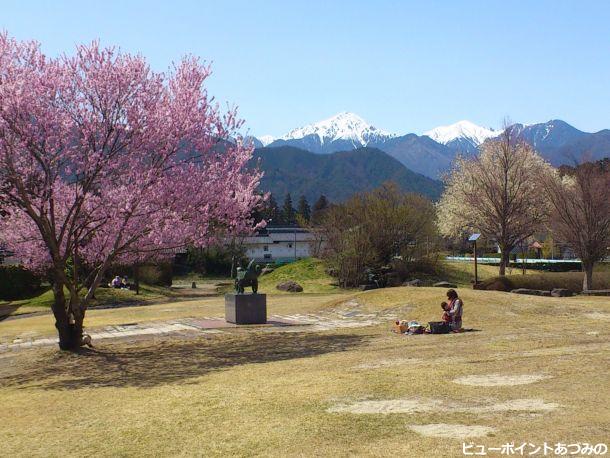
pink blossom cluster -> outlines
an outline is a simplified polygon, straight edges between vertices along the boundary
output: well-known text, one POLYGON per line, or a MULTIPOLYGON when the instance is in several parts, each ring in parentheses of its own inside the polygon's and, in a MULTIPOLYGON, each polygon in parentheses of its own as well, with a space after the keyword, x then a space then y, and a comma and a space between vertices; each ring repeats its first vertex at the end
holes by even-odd
POLYGON ((94 269, 102 270, 112 263, 144 260, 190 244, 202 246, 221 236, 253 230, 251 211, 263 198, 256 192, 261 174, 247 167, 253 151, 235 134, 241 125, 234 108, 222 112, 203 86, 211 70, 192 56, 185 58, 165 74, 152 71, 143 57, 126 54, 114 48, 103 48, 97 43, 78 47, 75 54, 51 58, 43 54, 38 43, 17 41, 5 34, 0 34, 0 204, 6 216, 0 219, 0 239, 32 269, 64 265, 70 257, 76 255, 94 269))

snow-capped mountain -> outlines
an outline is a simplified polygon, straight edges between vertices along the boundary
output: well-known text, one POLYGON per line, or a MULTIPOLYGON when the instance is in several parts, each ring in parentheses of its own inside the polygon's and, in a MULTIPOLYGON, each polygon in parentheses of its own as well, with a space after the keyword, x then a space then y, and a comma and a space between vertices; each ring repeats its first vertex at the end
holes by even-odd
POLYGON ((273 136, 269 135, 265 135, 258 137, 258 139, 264 147, 272 143, 275 139, 273 136))
POLYGON ((287 140, 300 139, 310 135, 317 135, 320 139, 322 143, 326 143, 338 140, 345 140, 352 141, 360 146, 366 146, 369 142, 378 140, 381 137, 389 137, 394 136, 369 124, 356 114, 347 112, 342 112, 332 117, 303 127, 294 129, 280 139, 287 140))
POLYGON ((309 125, 294 129, 271 143, 270 147, 288 145, 303 148, 313 152, 326 154, 338 151, 353 149, 384 141, 395 136, 395 135, 377 128, 368 123, 356 114, 347 112, 342 112, 332 117, 309 125))
POLYGON ((479 126, 467 120, 463 120, 450 125, 437 127, 422 134, 427 136, 437 142, 447 146, 454 150, 464 150, 464 152, 471 152, 476 151, 476 148, 486 140, 497 136, 502 132, 479 126))

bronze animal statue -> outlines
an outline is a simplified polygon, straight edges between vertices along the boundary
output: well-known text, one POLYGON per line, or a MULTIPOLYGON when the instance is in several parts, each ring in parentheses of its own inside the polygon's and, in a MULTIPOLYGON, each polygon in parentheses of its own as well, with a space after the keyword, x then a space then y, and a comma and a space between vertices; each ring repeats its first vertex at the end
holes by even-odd
POLYGON ((259 265, 256 265, 254 260, 251 260, 245 269, 240 266, 235 269, 235 260, 233 260, 232 276, 235 278, 235 291, 239 294, 243 294, 246 287, 251 286, 254 294, 256 294, 258 290, 258 277, 261 273, 261 269, 259 265))

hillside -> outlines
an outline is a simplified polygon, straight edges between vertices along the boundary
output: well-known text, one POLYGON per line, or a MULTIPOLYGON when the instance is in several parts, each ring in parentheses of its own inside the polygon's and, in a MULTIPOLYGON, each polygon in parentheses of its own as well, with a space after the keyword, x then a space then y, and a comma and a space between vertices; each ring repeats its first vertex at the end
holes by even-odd
POLYGON ((539 154, 554 166, 569 165, 583 161, 593 161, 602 159, 610 156, 610 130, 604 130, 594 133, 583 132, 561 120, 552 120, 547 122, 529 125, 517 124, 510 126, 511 133, 533 146, 539 154))
POLYGON ((437 142, 426 136, 420 136, 413 134, 408 134, 403 136, 386 139, 382 143, 370 145, 387 153, 404 165, 407 169, 427 177, 440 178, 450 168, 454 153, 446 146, 437 142))
POLYGON ((310 202, 315 201, 322 193, 331 200, 337 202, 345 200, 355 193, 373 189, 388 181, 395 181, 404 191, 419 193, 436 200, 442 192, 442 183, 414 172, 389 155, 375 148, 361 148, 349 151, 323 155, 313 153, 292 147, 284 146, 280 147, 257 149, 254 154, 253 162, 258 163, 265 174, 261 182, 261 189, 268 191, 280 198, 289 192, 295 197, 305 195, 310 202))
POLYGON ((259 282, 259 286, 261 291, 267 294, 294 294, 282 292, 276 289, 277 284, 286 281, 295 281, 302 286, 304 293, 319 293, 340 292, 340 289, 335 284, 336 280, 327 274, 325 270, 325 265, 322 260, 313 258, 306 258, 278 267, 271 273, 260 277, 259 282))

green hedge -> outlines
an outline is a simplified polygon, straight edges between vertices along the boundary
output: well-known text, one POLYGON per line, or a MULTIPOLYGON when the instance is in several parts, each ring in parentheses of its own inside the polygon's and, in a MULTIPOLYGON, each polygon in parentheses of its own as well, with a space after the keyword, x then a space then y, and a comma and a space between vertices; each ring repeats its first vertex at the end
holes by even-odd
POLYGON ((37 293, 40 289, 41 285, 41 278, 35 274, 19 266, 0 266, 0 299, 7 300, 13 300, 25 298, 37 293))

